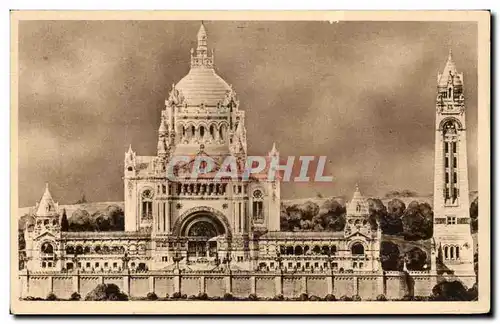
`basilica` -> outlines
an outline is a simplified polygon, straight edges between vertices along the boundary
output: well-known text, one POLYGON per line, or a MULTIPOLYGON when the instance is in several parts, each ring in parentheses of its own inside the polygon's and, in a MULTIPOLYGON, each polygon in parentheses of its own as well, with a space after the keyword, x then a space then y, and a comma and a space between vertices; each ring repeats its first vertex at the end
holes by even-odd
MULTIPOLYGON (((41 199, 32 210, 34 224, 25 231, 27 257, 26 270, 33 271, 80 272, 84 273, 170 271, 177 269, 184 271, 210 271, 225 266, 237 271, 266 272, 321 272, 372 274, 382 272, 380 250, 382 237, 380 226, 372 226, 369 221, 368 203, 357 187, 347 205, 346 224, 342 232, 280 231, 280 179, 261 176, 233 179, 218 179, 209 173, 195 179, 187 176, 197 156, 210 156, 218 167, 226 157, 231 156, 237 161, 244 161, 247 156, 247 147, 245 111, 241 109, 235 90, 216 73, 214 53, 209 51, 206 30, 202 23, 197 35, 197 48, 191 50, 190 70, 181 80, 172 86, 164 107, 158 129, 157 152, 153 156, 139 155, 131 146, 125 154, 123 171, 125 230, 120 232, 61 232, 59 205, 53 200, 48 185, 41 199), (189 156, 192 160, 181 162, 175 170, 177 176, 175 181, 166 176, 167 163, 178 156, 189 156)), ((462 84, 463 77, 457 73, 450 54, 445 71, 438 79, 437 122, 436 128, 435 233, 432 267, 438 257, 447 269, 470 274, 472 267, 472 245, 468 215, 468 188, 462 84)), ((267 157, 280 157, 277 147, 273 145, 267 157)))

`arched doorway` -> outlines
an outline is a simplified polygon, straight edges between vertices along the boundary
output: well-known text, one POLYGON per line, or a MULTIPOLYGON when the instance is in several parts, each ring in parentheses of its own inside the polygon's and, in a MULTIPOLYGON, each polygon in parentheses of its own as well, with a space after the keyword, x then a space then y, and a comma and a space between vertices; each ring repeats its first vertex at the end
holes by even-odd
POLYGON ((180 232, 181 236, 186 237, 188 242, 188 251, 187 251, 189 258, 200 258, 215 257, 218 249, 217 242, 217 237, 224 236, 226 232, 224 225, 219 221, 217 217, 209 213, 197 213, 197 214, 187 218, 181 227, 180 232))

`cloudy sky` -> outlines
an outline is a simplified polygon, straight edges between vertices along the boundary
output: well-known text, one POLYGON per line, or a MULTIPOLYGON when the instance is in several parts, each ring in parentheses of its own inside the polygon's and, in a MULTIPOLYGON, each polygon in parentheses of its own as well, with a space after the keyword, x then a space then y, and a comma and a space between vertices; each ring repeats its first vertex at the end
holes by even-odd
MULTIPOLYGON (((217 73, 235 88, 246 114, 249 155, 267 154, 275 141, 282 155, 327 155, 328 161, 325 173, 334 177, 333 184, 283 184, 282 198, 311 197, 318 195, 351 195, 356 182, 367 195, 382 195, 391 190, 409 189, 424 194, 432 194, 436 81, 437 73, 443 69, 451 47, 458 70, 464 73, 467 110, 469 173, 471 191, 477 189, 477 27, 474 23, 358 22, 206 22, 209 47, 214 48, 217 73)), ((73 203, 84 193, 90 201, 123 201, 123 157, 129 143, 141 155, 154 155, 161 110, 172 84, 178 82, 189 70, 190 48, 195 47, 199 21, 22 21, 19 27, 19 176, 20 206, 34 205, 43 192, 45 182, 49 182, 54 197, 62 203, 73 203)))

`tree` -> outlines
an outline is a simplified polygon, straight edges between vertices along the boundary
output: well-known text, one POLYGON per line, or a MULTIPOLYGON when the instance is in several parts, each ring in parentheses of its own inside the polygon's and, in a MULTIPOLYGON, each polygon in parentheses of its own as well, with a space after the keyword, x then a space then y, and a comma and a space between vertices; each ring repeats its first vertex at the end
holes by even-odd
POLYGON ((478 197, 476 197, 473 201, 470 206, 470 210, 471 226, 471 231, 472 233, 476 233, 478 229, 478 197))
POLYGON ((69 223, 66 212, 66 210, 64 207, 61 221, 61 231, 63 232, 67 232, 69 229, 69 223))
POLYGON ((380 224, 385 223, 387 216, 387 209, 380 199, 370 198, 366 201, 368 201, 369 209, 369 220, 372 230, 377 230, 379 225, 380 224))
POLYGON ((432 237, 433 231, 433 214, 432 207, 427 203, 419 203, 413 200, 408 206, 404 212, 401 218, 402 222, 403 232, 406 240, 415 240, 428 239, 432 237))
POLYGON ((415 270, 417 271, 424 270, 424 266, 427 262, 427 253, 421 249, 417 247, 412 248, 412 249, 405 253, 405 255, 407 262, 407 269, 410 270, 415 270))
POLYGON ((397 235, 401 233, 403 229, 401 217, 405 210, 405 204, 401 200, 397 199, 392 199, 388 204, 387 215, 381 224, 383 234, 397 235))
POLYGON ((96 211, 92 216, 92 221, 98 231, 110 231, 112 227, 112 221, 109 216, 108 214, 103 211, 96 211))
POLYGON ((402 261, 403 263, 400 253, 399 246, 392 242, 386 241, 381 242, 381 249, 380 251, 382 268, 386 271, 395 271, 402 270, 403 266, 402 261))
POLYGON ((93 231, 96 229, 92 220, 89 213, 86 210, 82 209, 77 209, 72 215, 69 220, 69 231, 77 232, 78 231, 93 231))
POLYGON ((299 206, 295 204, 286 208, 286 212, 287 216, 286 221, 288 224, 288 230, 292 231, 299 230, 301 229, 300 225, 300 221, 302 218, 302 211, 301 211, 299 206))
POLYGON ((302 219, 311 221, 318 213, 319 211, 319 206, 315 203, 311 201, 308 201, 303 204, 299 206, 302 212, 302 219))
POLYGON ((106 212, 108 216, 111 220, 112 226, 112 230, 117 231, 123 231, 124 229, 124 213, 123 209, 116 205, 109 205, 106 210, 106 212))
POLYGON ((314 224, 315 224, 314 228, 327 230, 330 231, 342 231, 345 226, 345 220, 346 208, 337 201, 333 199, 331 199, 324 202, 317 214, 313 219, 314 224))

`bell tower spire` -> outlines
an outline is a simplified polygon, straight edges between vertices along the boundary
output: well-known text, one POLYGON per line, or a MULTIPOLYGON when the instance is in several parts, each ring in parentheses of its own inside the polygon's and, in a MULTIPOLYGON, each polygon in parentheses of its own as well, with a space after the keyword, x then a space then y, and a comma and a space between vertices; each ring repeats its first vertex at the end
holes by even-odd
POLYGON ((208 50, 207 37, 207 31, 202 20, 197 36, 197 47, 195 52, 192 48, 191 51, 191 68, 213 68, 213 51, 210 57, 208 50))
POLYGON ((458 72, 450 49, 443 73, 438 73, 437 88, 435 139, 434 202, 434 238, 440 250, 437 254, 441 256, 439 262, 448 273, 465 276, 464 282, 474 282, 473 253, 473 243, 470 228, 468 171, 466 131, 465 106, 463 87, 463 74, 458 72))

